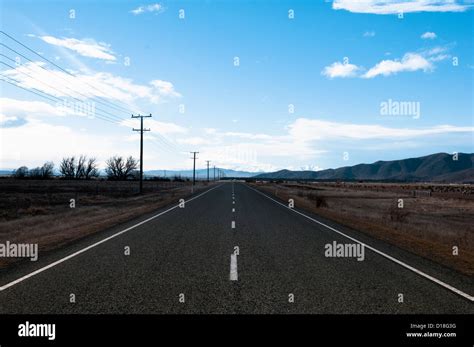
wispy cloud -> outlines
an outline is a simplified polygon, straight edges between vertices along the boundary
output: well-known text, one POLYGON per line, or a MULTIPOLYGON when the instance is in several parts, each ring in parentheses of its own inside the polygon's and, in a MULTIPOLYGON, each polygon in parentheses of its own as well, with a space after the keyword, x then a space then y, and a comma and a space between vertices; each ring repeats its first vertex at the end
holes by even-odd
POLYGON ((51 36, 40 36, 39 38, 45 42, 52 45, 66 48, 75 52, 82 56, 86 57, 99 59, 109 61, 115 61, 116 59, 110 45, 102 42, 97 42, 93 39, 85 39, 81 40, 73 38, 58 38, 51 36))
POLYGON ((67 108, 62 105, 57 105, 57 107, 48 103, 40 101, 33 101, 21 100, 10 98, 4 97, 0 99, 1 106, 0 111, 3 114, 15 115, 13 116, 18 117, 65 117, 63 116, 78 114, 71 108, 67 108))
POLYGON ((151 85, 156 88, 159 94, 166 97, 181 97, 182 95, 175 90, 173 85, 171 82, 160 80, 154 80, 150 82, 151 85))
POLYGON ((353 64, 346 63, 346 64, 339 62, 334 62, 334 63, 330 65, 325 67, 322 72, 322 75, 332 79, 333 78, 338 78, 355 77, 360 69, 359 67, 353 64))
POLYGON ((364 32, 363 36, 366 37, 374 37, 376 33, 374 32, 376 31, 368 31, 364 32))
POLYGON ((356 13, 378 14, 382 15, 402 13, 423 12, 460 12, 465 11, 472 6, 455 0, 446 0, 442 1, 438 0, 334 0, 332 6, 336 10, 344 10, 356 13))
POLYGON ((322 70, 322 75, 332 79, 333 78, 355 77, 369 79, 379 76, 388 76, 403 72, 412 72, 419 71, 428 72, 434 70, 436 63, 452 57, 447 53, 452 45, 445 46, 438 46, 428 49, 421 50, 417 52, 409 52, 403 55, 402 59, 386 59, 382 60, 367 70, 360 66, 352 64, 344 64, 340 62, 336 62, 326 67, 322 70))
MULTIPOLYGON (((153 133, 157 133, 162 135, 185 134, 188 132, 188 129, 177 124, 170 122, 164 122, 155 120, 151 118, 146 121, 147 128, 153 129, 153 133)), ((137 128, 137 121, 134 119, 124 119, 120 124, 127 127, 132 128, 137 128)))
POLYGON ((96 97, 100 97, 118 101, 131 105, 136 101, 143 99, 155 104, 161 103, 171 98, 182 96, 175 89, 171 82, 159 80, 153 80, 148 84, 138 84, 129 79, 118 76, 105 72, 76 73, 74 78, 62 71, 50 69, 46 70, 42 68, 45 64, 41 62, 29 62, 18 66, 14 69, 4 70, 3 74, 18 81, 20 86, 29 89, 36 89, 58 97, 73 97, 81 100, 96 97))
POLYGON ((420 37, 423 39, 433 39, 437 38, 437 37, 436 33, 432 32, 427 32, 423 33, 420 37))
POLYGON ((130 11, 132 14, 137 15, 142 14, 148 12, 162 13, 165 9, 163 5, 159 3, 154 3, 156 4, 144 5, 140 6, 130 11))
POLYGON ((432 127, 415 129, 416 128, 395 128, 378 125, 366 124, 357 124, 333 122, 315 119, 299 118, 289 126, 289 133, 294 137, 306 141, 310 141, 326 139, 351 139, 355 140, 386 139, 415 138, 422 136, 435 135, 451 133, 473 133, 474 127, 461 127, 449 125, 441 125, 432 127))
POLYGON ((401 60, 384 60, 378 63, 373 67, 369 69, 366 73, 361 76, 364 78, 373 78, 380 75, 387 76, 395 74, 400 72, 411 71, 416 71, 421 70, 426 72, 432 70, 433 66, 431 62, 421 55, 416 53, 406 53, 401 60))

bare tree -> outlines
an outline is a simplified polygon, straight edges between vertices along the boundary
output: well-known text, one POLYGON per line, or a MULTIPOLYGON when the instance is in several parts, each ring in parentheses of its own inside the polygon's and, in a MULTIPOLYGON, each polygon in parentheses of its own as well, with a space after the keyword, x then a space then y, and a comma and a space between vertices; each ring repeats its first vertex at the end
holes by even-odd
POLYGON ((27 167, 26 166, 22 166, 15 170, 14 169, 13 176, 16 178, 21 178, 19 179, 26 178, 28 175, 28 171, 29 171, 27 167))
POLYGON ((134 171, 136 171, 138 166, 138 161, 131 156, 129 156, 126 161, 125 165, 124 174, 124 179, 128 179, 129 178, 134 177, 134 171))
POLYGON ((122 170, 123 165, 122 163, 123 159, 124 158, 115 156, 110 158, 106 161, 106 173, 109 179, 118 179, 123 175, 122 170))
POLYGON ((82 178, 86 175, 85 174, 86 156, 82 155, 80 155, 77 162, 75 170, 75 178, 80 179, 78 178, 82 178))
POLYGON ((62 159, 59 169, 61 173, 65 178, 74 179, 90 179, 93 177, 98 177, 99 175, 98 164, 97 166, 96 158, 88 158, 84 155, 80 155, 77 161, 75 156, 67 157, 62 159))
POLYGON ((63 158, 60 164, 60 165, 59 169, 61 174, 66 178, 70 178, 70 179, 75 177, 76 167, 75 160, 75 156, 71 157, 63 158))
POLYGON ((109 179, 121 180, 125 180, 133 177, 133 172, 137 169, 138 165, 137 160, 130 156, 125 161, 123 157, 115 156, 108 159, 106 163, 106 172, 109 179))
POLYGON ((53 176, 54 172, 54 163, 52 162, 45 162, 42 167, 38 167, 34 168, 29 171, 29 175, 31 178, 42 179, 49 179, 53 176))
POLYGON ((41 174, 41 178, 46 179, 48 179, 52 177, 54 173, 54 163, 52 162, 47 162, 43 164, 43 165, 40 169, 41 174))
POLYGON ((99 172, 96 161, 96 158, 89 158, 89 159, 86 166, 85 165, 84 174, 84 178, 86 179, 90 179, 94 177, 98 177, 99 176, 99 172))

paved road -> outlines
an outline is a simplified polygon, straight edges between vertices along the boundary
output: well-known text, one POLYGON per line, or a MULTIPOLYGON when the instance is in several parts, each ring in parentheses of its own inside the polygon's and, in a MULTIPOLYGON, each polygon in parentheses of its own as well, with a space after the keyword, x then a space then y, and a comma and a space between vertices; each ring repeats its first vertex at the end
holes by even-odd
MULTIPOLYGON (((358 261, 354 258, 331 258, 325 256, 325 245, 333 242, 346 243, 351 241, 334 231, 282 206, 243 183, 228 182, 218 186, 186 203, 185 208, 175 208, 118 236, 116 233, 147 219, 150 215, 103 232, 54 253, 41 256, 37 263, 27 262, 0 274, 0 313, 474 313, 473 302, 457 294, 373 251, 366 249, 364 261, 358 261), (9 283, 59 260, 58 264, 5 288, 9 283), (61 261, 66 256, 113 235, 115 236, 69 259, 61 261), (239 246, 239 254, 233 258, 234 246, 239 246), (124 247, 130 247, 130 255, 124 255, 124 247), (404 303, 398 302, 399 294, 403 294, 404 303), (75 303, 70 303, 71 294, 75 294, 75 303), (290 302, 290 294, 294 294, 294 302, 290 302)), ((472 279, 462 276, 433 263, 316 216, 304 213, 393 257, 470 295, 474 294, 472 279)))

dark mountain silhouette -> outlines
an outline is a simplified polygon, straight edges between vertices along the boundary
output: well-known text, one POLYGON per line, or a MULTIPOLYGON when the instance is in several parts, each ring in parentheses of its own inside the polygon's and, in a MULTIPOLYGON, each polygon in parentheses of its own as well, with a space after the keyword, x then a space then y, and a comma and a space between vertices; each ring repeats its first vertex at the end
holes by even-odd
POLYGON ((358 165, 318 171, 297 171, 283 170, 271 173, 266 173, 254 176, 253 178, 261 179, 300 180, 366 180, 389 181, 418 181, 441 182, 455 182, 474 183, 474 154, 459 153, 456 161, 452 154, 442 153, 437 153, 430 155, 421 157, 389 161, 380 161, 370 164, 358 164, 358 165))

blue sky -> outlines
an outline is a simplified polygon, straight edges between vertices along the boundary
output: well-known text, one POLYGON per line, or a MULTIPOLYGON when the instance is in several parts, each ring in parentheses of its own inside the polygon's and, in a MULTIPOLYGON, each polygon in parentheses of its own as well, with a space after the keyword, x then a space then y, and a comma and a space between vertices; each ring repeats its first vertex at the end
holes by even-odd
POLYGON ((130 127, 138 127, 138 120, 129 120, 131 112, 151 113, 153 118, 144 121, 151 130, 145 137, 144 169, 188 169, 192 163, 188 151, 200 151, 198 166, 204 167, 206 159, 220 167, 244 170, 317 169, 420 156, 438 152, 473 152, 473 11, 468 4, 458 1, 348 1, 164 1, 160 2, 124 1, 6 1, 1 4, 1 30, 71 73, 74 77, 45 62, 5 35, 0 34, 2 43, 0 60, 12 66, 0 65, 2 76, 18 86, 0 81, 2 104, 0 111, 2 150, 0 167, 37 166, 48 160, 58 163, 63 156, 84 154, 97 157, 101 163, 114 154, 138 156, 139 140, 130 127), (57 98, 49 100, 30 93, 17 86, 57 98), (105 114, 114 114, 113 123, 99 119, 105 114), (84 106, 95 105, 91 112, 77 111, 84 106), (25 60, 9 49, 14 49, 33 61, 25 60))

